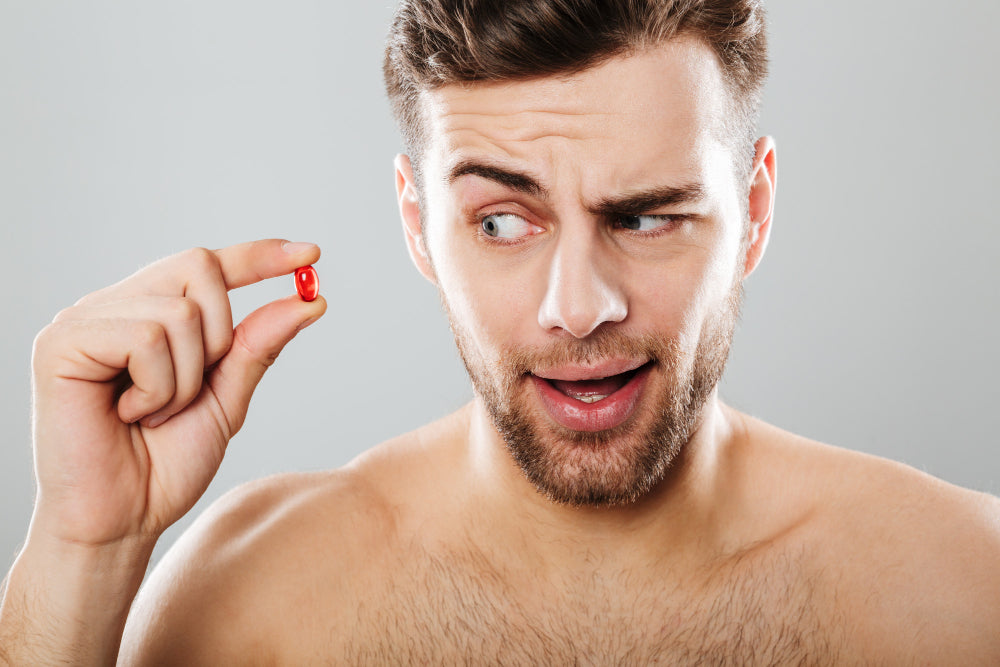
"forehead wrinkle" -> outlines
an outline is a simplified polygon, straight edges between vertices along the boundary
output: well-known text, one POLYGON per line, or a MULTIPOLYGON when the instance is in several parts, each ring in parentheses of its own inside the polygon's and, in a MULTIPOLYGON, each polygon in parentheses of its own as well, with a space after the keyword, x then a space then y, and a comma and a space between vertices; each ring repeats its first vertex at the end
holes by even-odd
POLYGON ((550 191, 560 179, 556 176, 572 168, 576 160, 564 165, 563 152, 557 146, 561 144, 569 145, 570 150, 584 142, 607 140, 606 137, 589 137, 576 140, 563 136, 546 135, 537 137, 515 139, 497 136, 478 127, 451 131, 451 137, 440 137, 439 147, 441 151, 441 182, 451 185, 465 174, 475 175, 509 187, 513 190, 527 193, 541 200, 549 199, 550 191), (520 149, 526 144, 532 144, 531 148, 520 149))
MULTIPOLYGON (((532 142, 496 137, 473 128, 452 131, 452 140, 438 142, 441 168, 440 179, 443 184, 452 184, 460 175, 456 171, 482 176, 497 183, 506 184, 519 180, 524 187, 511 188, 546 200, 547 191, 569 178, 581 185, 588 172, 592 178, 602 173, 607 179, 602 190, 617 195, 624 196, 651 189, 699 184, 703 196, 713 189, 706 184, 702 166, 708 147, 705 140, 714 143, 706 133, 676 136, 675 140, 681 148, 675 153, 684 157, 679 161, 674 157, 663 164, 660 159, 663 147, 648 146, 649 154, 638 155, 627 165, 619 165, 609 171, 605 170, 603 162, 596 164, 585 160, 567 159, 583 143, 615 142, 615 136, 588 136, 585 140, 570 141, 563 137, 546 135, 547 142, 529 150, 518 150, 518 145, 532 142), (502 172, 509 172, 517 178, 504 179, 502 172), (568 141, 568 152, 559 146, 568 141)), ((591 201, 607 202, 608 198, 595 193, 591 201)))
POLYGON ((524 110, 507 113, 457 111, 444 113, 439 117, 442 136, 453 135, 460 132, 472 132, 484 137, 491 137, 494 143, 503 142, 535 142, 549 138, 579 141, 588 141, 599 137, 600 129, 609 123, 609 118, 621 114, 611 113, 563 112, 535 110, 524 110))
POLYGON ((458 110, 446 113, 447 116, 460 116, 464 115, 483 116, 500 116, 509 117, 527 114, 552 115, 559 116, 607 116, 616 115, 617 112, 556 110, 549 108, 540 108, 536 109, 522 109, 515 111, 502 111, 492 112, 460 111, 458 110))

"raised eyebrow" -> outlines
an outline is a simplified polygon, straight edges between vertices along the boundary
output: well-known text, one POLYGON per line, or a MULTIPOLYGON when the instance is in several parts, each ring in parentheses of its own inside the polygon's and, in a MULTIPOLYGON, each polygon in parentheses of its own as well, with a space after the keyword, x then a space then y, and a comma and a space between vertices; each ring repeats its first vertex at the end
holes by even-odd
POLYGON ((469 159, 460 161, 453 166, 448 173, 447 181, 450 185, 465 175, 474 175, 500 184, 511 189, 527 194, 540 199, 545 199, 549 196, 547 191, 536 178, 526 173, 474 160, 469 159))
POLYGON ((705 193, 704 187, 698 183, 691 183, 678 186, 658 186, 629 193, 619 196, 603 198, 588 209, 592 215, 602 216, 623 215, 640 215, 663 207, 697 203, 704 199, 705 193))

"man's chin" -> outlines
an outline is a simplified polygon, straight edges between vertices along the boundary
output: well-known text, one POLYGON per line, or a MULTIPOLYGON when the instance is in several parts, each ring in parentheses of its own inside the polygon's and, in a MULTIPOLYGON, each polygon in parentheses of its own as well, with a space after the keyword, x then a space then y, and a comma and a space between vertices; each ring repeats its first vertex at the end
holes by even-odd
POLYGON ((681 448, 676 433, 663 433, 662 424, 656 424, 652 414, 632 414, 631 418, 609 429, 598 431, 573 430, 555 422, 543 412, 526 410, 515 415, 494 416, 494 422, 514 460, 537 490, 552 501, 573 506, 615 506, 633 503, 651 491, 663 478, 681 448))

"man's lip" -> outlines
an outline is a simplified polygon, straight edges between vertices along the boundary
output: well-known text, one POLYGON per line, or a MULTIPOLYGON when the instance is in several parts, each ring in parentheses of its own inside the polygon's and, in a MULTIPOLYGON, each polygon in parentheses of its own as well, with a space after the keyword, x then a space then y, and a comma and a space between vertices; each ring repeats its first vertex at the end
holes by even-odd
POLYGON ((573 397, 557 388, 556 383, 533 375, 529 377, 530 383, 534 388, 541 406, 552 420, 563 427, 577 432, 596 432, 610 430, 624 423, 634 415, 645 391, 646 383, 652 373, 653 363, 647 362, 631 373, 627 372, 628 379, 621 387, 596 401, 589 403, 573 397))
POLYGON ((593 365, 584 365, 568 364, 556 366, 532 372, 536 377, 548 380, 577 381, 600 379, 610 377, 635 370, 648 363, 650 359, 608 359, 593 365))

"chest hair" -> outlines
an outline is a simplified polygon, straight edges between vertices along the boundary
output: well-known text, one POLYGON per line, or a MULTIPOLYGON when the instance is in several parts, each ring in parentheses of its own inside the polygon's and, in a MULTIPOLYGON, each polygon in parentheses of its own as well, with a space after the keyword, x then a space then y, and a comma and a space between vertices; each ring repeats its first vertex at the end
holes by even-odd
POLYGON ((741 556, 682 581, 671 573, 596 570, 551 578, 513 576, 481 554, 439 555, 423 554, 398 561, 389 578, 358 600, 356 630, 333 661, 354 664, 584 665, 687 664, 731 665, 837 664, 842 626, 820 593, 819 576, 805 568, 801 555, 775 554, 741 556))

